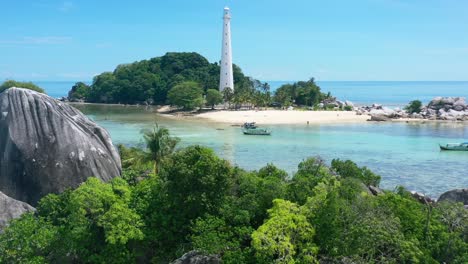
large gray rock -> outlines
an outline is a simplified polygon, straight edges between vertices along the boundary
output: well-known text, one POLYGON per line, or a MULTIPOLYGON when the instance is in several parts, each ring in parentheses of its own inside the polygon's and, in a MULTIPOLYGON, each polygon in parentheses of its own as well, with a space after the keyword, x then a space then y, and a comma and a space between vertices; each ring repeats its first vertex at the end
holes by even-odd
POLYGON ((390 118, 385 116, 386 115, 371 115, 371 119, 368 121, 372 121, 381 122, 389 121, 391 120, 390 118))
POLYGON ((190 251, 178 259, 171 263, 174 264, 218 264, 222 263, 220 258, 218 256, 212 255, 204 255, 196 251, 190 251))
POLYGON ((28 204, 14 199, 8 196, 1 192, 0 193, 0 233, 3 228, 7 226, 8 222, 13 219, 19 218, 23 213, 29 212, 33 212, 36 210, 28 204))
POLYGON ((464 205, 468 205, 468 189, 456 189, 454 190, 448 191, 444 193, 439 197, 438 202, 446 201, 459 202, 463 203, 464 205))
POLYGON ((69 188, 75 188, 89 177, 93 176, 105 181, 120 175, 121 169, 120 157, 110 138, 108 133, 76 109, 64 103, 58 101, 46 95, 29 90, 17 88, 12 88, 0 93, 0 191, 15 199, 35 205, 40 198, 50 193, 59 193, 69 188))

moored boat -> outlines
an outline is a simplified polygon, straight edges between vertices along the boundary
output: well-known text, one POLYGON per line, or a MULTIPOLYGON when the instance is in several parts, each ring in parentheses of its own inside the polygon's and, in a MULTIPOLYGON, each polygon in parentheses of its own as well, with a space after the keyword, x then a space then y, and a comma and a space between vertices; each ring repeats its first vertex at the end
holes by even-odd
POLYGON ((443 145, 441 145, 439 144, 440 149, 443 150, 461 151, 468 151, 468 142, 463 142, 465 143, 450 143, 443 145))
POLYGON ((266 129, 260 128, 244 128, 243 131, 244 134, 247 135, 271 135, 271 131, 266 129))
POLYGON ((256 129, 257 127, 255 122, 247 122, 243 124, 243 128, 248 129, 256 129))

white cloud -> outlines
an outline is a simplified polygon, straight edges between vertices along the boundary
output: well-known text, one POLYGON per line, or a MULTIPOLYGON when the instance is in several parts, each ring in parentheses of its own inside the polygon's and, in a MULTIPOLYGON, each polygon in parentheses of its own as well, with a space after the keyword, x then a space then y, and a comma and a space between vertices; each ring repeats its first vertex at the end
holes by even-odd
POLYGON ((59 11, 63 12, 67 12, 73 9, 74 7, 74 6, 73 2, 69 1, 64 1, 66 2, 62 2, 59 8, 58 7, 59 11))
POLYGON ((43 37, 23 37, 18 39, 6 40, 0 40, 0 44, 19 45, 56 45, 65 44, 69 43, 72 39, 71 37, 48 36, 47 36, 43 37))

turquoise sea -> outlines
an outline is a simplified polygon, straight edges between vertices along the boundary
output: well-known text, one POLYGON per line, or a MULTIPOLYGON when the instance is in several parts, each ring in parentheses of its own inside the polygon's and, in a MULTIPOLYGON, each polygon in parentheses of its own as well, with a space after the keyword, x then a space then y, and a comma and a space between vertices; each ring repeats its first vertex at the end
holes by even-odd
MULTIPOLYGON (((244 136, 238 127, 222 124, 194 121, 176 121, 164 118, 155 114, 152 108, 138 107, 82 105, 77 107, 109 131, 114 142, 130 145, 142 144, 141 129, 150 128, 155 121, 169 128, 173 134, 181 138, 182 145, 199 144, 212 148, 221 156, 246 169, 258 169, 270 162, 291 173, 295 171, 298 163, 306 157, 319 156, 329 163, 333 158, 350 159, 362 166, 366 166, 382 176, 382 187, 392 189, 398 185, 436 197, 446 190, 457 188, 468 187, 468 152, 441 152, 438 147, 438 143, 456 142, 468 140, 468 125, 456 123, 429 123, 423 124, 401 123, 379 123, 320 125, 292 125, 270 126, 274 134, 269 137, 260 137, 244 136)), ((329 89, 340 98, 366 104, 376 102, 386 105, 400 105, 417 98, 426 101, 435 96, 468 96, 468 82, 385 82, 344 82, 319 83, 325 91, 329 89)), ((72 83, 39 83, 54 97, 64 96, 72 83)))

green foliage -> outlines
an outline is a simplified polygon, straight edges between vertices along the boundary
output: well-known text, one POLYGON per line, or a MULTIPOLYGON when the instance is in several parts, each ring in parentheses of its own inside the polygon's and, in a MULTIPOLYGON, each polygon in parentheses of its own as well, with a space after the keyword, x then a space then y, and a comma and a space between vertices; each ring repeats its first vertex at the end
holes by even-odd
POLYGON ((31 82, 20 82, 12 80, 7 80, 0 85, 0 93, 11 87, 23 88, 35 91, 41 93, 45 93, 44 89, 43 89, 31 82))
POLYGON ((176 85, 168 92, 168 102, 172 105, 176 106, 181 107, 186 110, 192 110, 199 107, 203 104, 203 99, 202 95, 203 91, 198 83, 191 81, 187 81, 176 85))
POLYGON ((132 191, 123 179, 117 178, 107 185, 96 178, 90 178, 73 192, 67 192, 59 196, 51 194, 40 201, 37 213, 51 223, 56 224, 59 230, 54 242, 54 248, 49 257, 55 261, 62 262, 75 259, 85 262, 104 262, 113 261, 121 263, 133 256, 128 244, 132 241, 143 240, 143 234, 140 229, 143 224, 139 215, 128 206, 132 191))
POLYGON ((347 106, 344 106, 343 110, 348 111, 352 111, 353 109, 353 107, 349 105, 345 105, 347 106))
POLYGON ((46 258, 47 254, 52 248, 50 247, 52 242, 56 236, 57 229, 42 219, 35 217, 31 212, 23 215, 20 219, 13 220, 3 234, 0 235, 0 263, 48 263, 46 258))
POLYGON ((287 195, 288 199, 292 201, 301 205, 305 203, 310 196, 314 195, 314 189, 316 185, 324 180, 332 177, 329 169, 320 158, 310 158, 298 164, 298 170, 292 179, 288 187, 287 195))
POLYGON ((256 250, 256 254, 259 262, 264 263, 318 263, 317 258, 318 247, 313 242, 315 231, 312 225, 308 222, 306 217, 301 211, 300 207, 296 204, 283 200, 277 199, 273 201, 273 207, 268 211, 269 217, 264 224, 252 233, 252 247, 256 250))
POLYGON ((169 129, 162 127, 160 128, 156 123, 152 130, 144 131, 144 139, 146 143, 147 149, 146 156, 148 160, 154 162, 154 174, 156 175, 158 171, 158 165, 162 160, 173 152, 180 139, 175 137, 170 136, 169 129))
MULTIPOLYGON (((190 81, 198 83, 203 91, 218 86, 220 70, 218 63, 209 63, 207 59, 197 53, 179 52, 170 52, 162 56, 127 64, 118 65, 113 72, 105 72, 95 77, 94 78, 85 100, 89 102, 102 103, 114 103, 135 104, 139 103, 156 104, 164 104, 166 103, 169 90, 175 86, 183 82, 190 81)), ((244 76, 240 68, 234 65, 234 79, 236 87, 253 87, 253 83, 249 78, 244 76)))
POLYGON ((407 112, 411 114, 412 113, 420 113, 422 110, 422 102, 418 100, 413 100, 415 101, 412 101, 404 108, 407 112))
POLYGON ((302 81, 291 84, 287 84, 283 85, 275 91, 274 101, 280 103, 283 107, 287 107, 293 104, 307 106, 313 106, 317 104, 322 100, 330 96, 321 92, 320 88, 315 82, 314 78, 312 78, 308 81, 302 81))
POLYGON ((167 130, 156 128, 146 150, 119 146, 123 165, 123 176, 107 183, 91 178, 74 190, 67 190, 60 194, 50 194, 40 200, 36 214, 26 214, 11 223, 0 236, 0 263, 169 263, 184 253, 194 249, 207 254, 218 254, 224 263, 378 263, 468 263, 468 211, 460 204, 450 203, 422 204, 401 187, 394 192, 386 191, 376 196, 370 194, 366 185, 377 185, 380 178, 365 168, 359 168, 354 162, 334 160, 330 168, 318 158, 310 158, 300 163, 292 178, 271 163, 257 171, 244 171, 217 157, 212 150, 198 146, 192 146, 173 152, 175 144, 167 130), (158 176, 151 172, 154 159, 158 159, 158 176), (155 137, 158 144, 153 145, 155 137))
POLYGON ((90 91, 90 87, 84 83, 82 82, 77 82, 68 93, 68 99, 71 101, 84 100, 89 97, 90 91))
POLYGON ((254 230, 248 225, 240 225, 228 220, 221 218, 208 215, 208 216, 196 220, 192 230, 191 241, 194 249, 199 250, 207 254, 216 254, 221 256, 223 260, 223 263, 246 263, 251 262, 251 249, 247 245, 249 244, 247 240, 254 230))
POLYGON ((177 207, 180 211, 178 215, 183 224, 189 224, 190 221, 206 214, 214 214, 218 211, 224 200, 228 192, 231 185, 231 167, 226 161, 218 158, 212 150, 199 146, 193 146, 181 150, 175 153, 164 167, 161 177, 164 180, 169 206, 173 208, 177 207))
POLYGON ((215 106, 216 105, 222 103, 223 99, 223 95, 217 90, 213 89, 208 89, 206 93, 206 104, 212 107, 213 110, 215 106))
POLYGON ((220 159, 209 149, 198 146, 192 146, 176 152, 163 162, 157 179, 149 180, 154 182, 148 195, 149 199, 148 207, 141 209, 141 214, 146 216, 148 220, 145 231, 149 240, 149 247, 157 247, 162 249, 163 253, 157 256, 160 261, 166 261, 180 254, 184 253, 192 223, 197 219, 207 214, 218 215, 221 208, 226 199, 232 184, 232 167, 224 160, 220 159))
POLYGON ((334 159, 331 164, 331 168, 337 172, 341 177, 346 178, 350 177, 351 178, 355 178, 361 180, 365 184, 369 186, 379 186, 380 180, 382 178, 378 175, 373 173, 372 171, 365 167, 359 167, 353 162, 349 160, 343 161, 338 159, 334 159))

